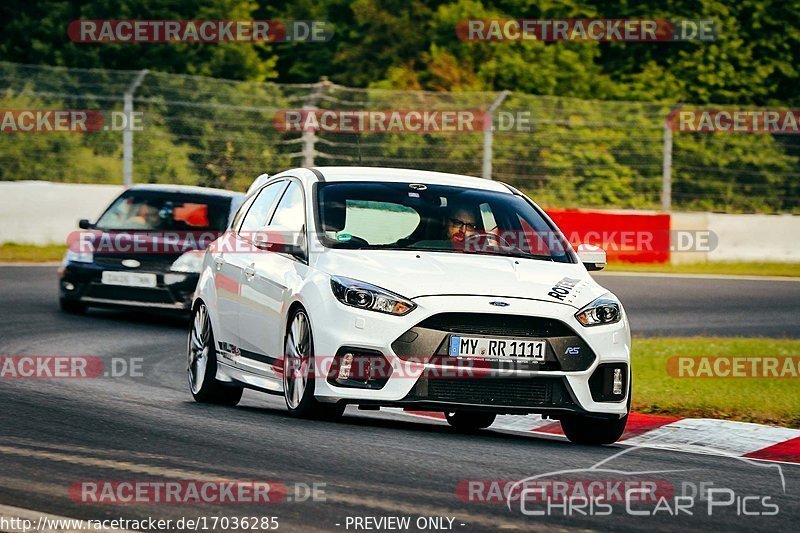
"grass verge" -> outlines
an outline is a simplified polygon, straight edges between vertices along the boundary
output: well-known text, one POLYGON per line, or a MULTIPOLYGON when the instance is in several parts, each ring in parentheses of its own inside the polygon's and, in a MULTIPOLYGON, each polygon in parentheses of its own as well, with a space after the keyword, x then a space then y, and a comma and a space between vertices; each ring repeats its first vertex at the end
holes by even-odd
POLYGON ((693 338, 634 338, 632 350, 633 362, 633 409, 638 412, 689 417, 718 418, 779 425, 800 428, 800 377, 773 378, 679 378, 671 377, 667 370, 667 361, 674 356, 800 356, 800 340, 741 338, 693 338))
MULTIPOLYGON (((667 273, 712 274, 761 276, 777 276, 800 277, 800 264, 784 263, 753 263, 737 262, 735 263, 703 263, 680 265, 672 265, 620 263, 609 264, 604 270, 614 272, 642 272, 667 273)), ((41 246, 13 243, 0 244, 0 262, 38 262, 61 261, 66 250, 66 245, 55 245, 41 246)))
POLYGON ((758 276, 777 276, 800 277, 800 264, 790 263, 764 262, 722 262, 720 263, 702 263, 673 265, 669 264, 650 264, 616 263, 610 264, 606 267, 606 271, 619 272, 642 272, 688 274, 735 275, 758 276))
POLYGON ((0 245, 0 262, 47 262, 60 261, 63 257, 66 250, 66 245, 56 245, 38 246, 25 244, 9 243, 4 243, 0 245))

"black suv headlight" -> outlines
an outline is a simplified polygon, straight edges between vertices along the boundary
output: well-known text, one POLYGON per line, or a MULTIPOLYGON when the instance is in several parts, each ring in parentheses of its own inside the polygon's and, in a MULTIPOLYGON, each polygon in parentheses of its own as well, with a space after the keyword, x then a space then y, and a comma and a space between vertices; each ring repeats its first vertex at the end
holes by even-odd
POLYGON ((336 298, 345 305, 398 316, 403 316, 416 308, 416 304, 401 296, 371 284, 348 278, 336 276, 331 276, 331 288, 336 298))
POLYGON ((575 316, 582 325, 587 327, 617 323, 621 320, 622 314, 620 303, 614 296, 609 293, 598 298, 579 311, 575 316))

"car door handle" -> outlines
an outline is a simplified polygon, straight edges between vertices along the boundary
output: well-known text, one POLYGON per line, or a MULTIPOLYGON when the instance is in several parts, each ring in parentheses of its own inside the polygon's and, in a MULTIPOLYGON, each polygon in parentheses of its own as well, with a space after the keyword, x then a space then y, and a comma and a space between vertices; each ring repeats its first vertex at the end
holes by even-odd
POLYGON ((224 259, 221 257, 215 257, 214 260, 215 267, 218 272, 222 269, 224 263, 224 259))
POLYGON ((254 264, 251 264, 251 265, 244 268, 243 272, 247 281, 251 281, 254 278, 255 274, 254 264))

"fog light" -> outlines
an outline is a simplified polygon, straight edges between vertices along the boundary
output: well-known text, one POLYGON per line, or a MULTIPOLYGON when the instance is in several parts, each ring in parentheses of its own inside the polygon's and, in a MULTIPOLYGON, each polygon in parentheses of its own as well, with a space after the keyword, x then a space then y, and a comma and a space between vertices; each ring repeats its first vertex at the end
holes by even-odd
POLYGON ((186 280, 187 276, 183 274, 164 274, 164 284, 170 285, 180 283, 186 280))
POLYGON ((353 358, 354 357, 352 353, 347 353, 342 356, 341 362, 339 367, 337 379, 344 380, 348 379, 350 375, 353 358))
POLYGON ((69 291, 73 291, 75 288, 75 287, 72 283, 68 282, 65 282, 63 286, 65 290, 69 291))
POLYGON ((622 370, 616 367, 613 374, 613 386, 612 393, 615 395, 622 395, 622 388, 623 384, 622 379, 622 370))

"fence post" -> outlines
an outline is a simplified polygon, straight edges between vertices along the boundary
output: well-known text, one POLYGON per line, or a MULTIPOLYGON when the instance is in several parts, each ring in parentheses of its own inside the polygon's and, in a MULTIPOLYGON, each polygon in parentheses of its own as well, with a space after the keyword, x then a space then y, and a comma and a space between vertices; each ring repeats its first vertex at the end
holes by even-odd
MULTIPOLYGON (((308 131, 304 130, 302 134, 302 154, 304 167, 313 167, 315 163, 315 157, 316 153, 315 146, 317 137, 316 132, 312 130, 308 131)), ((330 83, 326 76, 322 76, 306 102, 303 106, 303 110, 317 110, 317 104, 326 89, 330 83)))
POLYGON ((679 106, 672 109, 665 118, 663 126, 663 147, 662 180, 661 205, 664 212, 671 212, 672 190, 672 163, 673 141, 673 133, 671 123, 672 118, 674 114, 679 108, 679 106))
POLYGON ((132 127, 133 119, 132 115, 133 111, 133 97, 136 90, 150 70, 145 69, 138 72, 136 76, 126 90, 123 97, 124 103, 124 112, 126 119, 126 124, 123 133, 123 183, 126 188, 131 186, 133 182, 132 174, 133 162, 133 132, 132 127))
POLYGON ((506 90, 501 92, 487 110, 484 117, 483 144, 483 154, 482 177, 491 181, 492 177, 493 139, 493 117, 496 110, 503 102, 510 92, 506 90))

